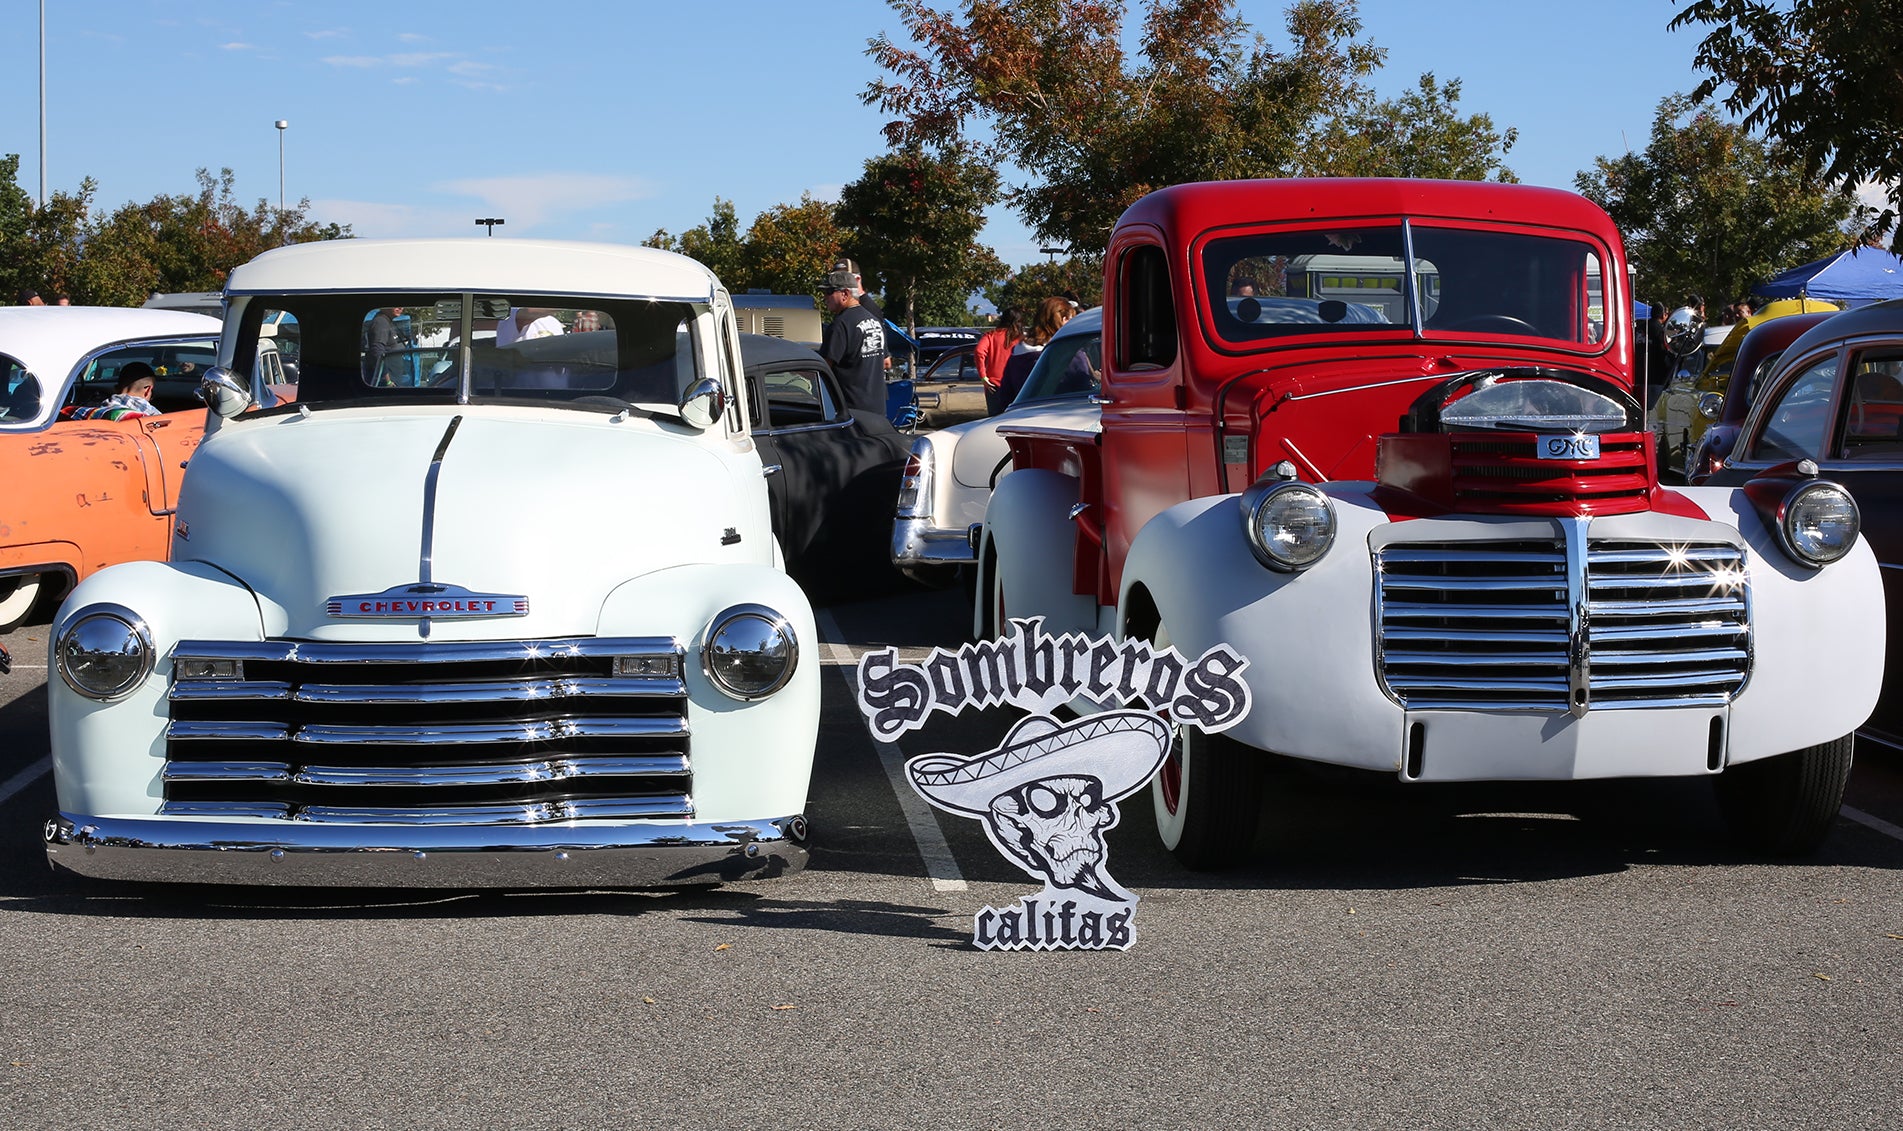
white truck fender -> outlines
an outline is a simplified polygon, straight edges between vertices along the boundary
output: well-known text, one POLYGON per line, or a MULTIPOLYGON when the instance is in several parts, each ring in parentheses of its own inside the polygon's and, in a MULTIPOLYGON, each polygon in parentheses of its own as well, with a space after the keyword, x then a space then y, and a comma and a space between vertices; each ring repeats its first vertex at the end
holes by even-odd
POLYGON ((1001 597, 1006 615, 1013 617, 1041 615, 1046 618, 1044 631, 1053 635, 1074 631, 1092 635, 1097 629, 1097 602, 1094 594, 1077 594, 1072 590, 1077 531, 1069 513, 1080 497, 1078 480, 1049 470, 1023 469, 1001 479, 988 505, 980 559, 979 624, 986 623, 987 606, 1001 597))

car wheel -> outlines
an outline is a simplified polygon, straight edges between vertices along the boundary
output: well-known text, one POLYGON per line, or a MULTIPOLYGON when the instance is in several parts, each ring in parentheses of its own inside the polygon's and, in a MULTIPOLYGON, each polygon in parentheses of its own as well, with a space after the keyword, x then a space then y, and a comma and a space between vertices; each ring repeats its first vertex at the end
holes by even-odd
MULTIPOLYGON (((1265 793, 1265 775, 1262 755, 1225 736, 1208 734, 1195 727, 1178 726, 1168 753, 1150 787, 1157 829, 1164 847, 1187 869, 1202 871, 1232 867, 1245 859, 1253 843, 1265 793)), ((1169 644, 1168 631, 1159 628, 1155 641, 1160 648, 1169 644)))
POLYGON ((42 587, 41 574, 26 574, 0 578, 0 632, 8 631, 22 623, 33 610, 42 587))
POLYGON ((1804 855, 1819 847, 1839 813, 1853 758, 1853 737, 1845 737, 1785 754, 1731 767, 1712 780, 1721 812, 1733 835, 1754 849, 1777 855, 1804 855))

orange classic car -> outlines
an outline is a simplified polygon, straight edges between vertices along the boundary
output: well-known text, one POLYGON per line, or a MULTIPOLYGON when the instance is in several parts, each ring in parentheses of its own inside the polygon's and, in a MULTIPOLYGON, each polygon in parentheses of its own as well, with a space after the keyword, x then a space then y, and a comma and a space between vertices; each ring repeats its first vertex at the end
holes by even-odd
POLYGON ((32 612, 42 596, 55 597, 103 566, 125 561, 167 557, 170 517, 185 463, 202 437, 206 410, 195 394, 199 379, 215 358, 220 321, 200 314, 163 310, 47 306, 0 308, 0 632, 16 626, 32 612), (152 367, 156 380, 149 399, 157 415, 101 411, 119 383, 121 369, 135 361, 152 367))

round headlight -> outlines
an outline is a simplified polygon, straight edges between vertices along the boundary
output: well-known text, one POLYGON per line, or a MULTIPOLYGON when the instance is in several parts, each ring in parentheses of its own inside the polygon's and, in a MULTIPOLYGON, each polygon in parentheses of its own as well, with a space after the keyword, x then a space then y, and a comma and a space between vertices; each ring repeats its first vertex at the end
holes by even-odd
POLYGON ((1268 485, 1259 483, 1242 497, 1244 530, 1253 553, 1265 566, 1282 571, 1297 571, 1309 567, 1326 554, 1335 539, 1337 524, 1332 504, 1317 488, 1301 482, 1283 481, 1268 485))
POLYGON ((151 671, 155 661, 150 631, 139 616, 117 605, 93 605, 83 609, 68 622, 54 644, 55 663, 64 682, 76 692, 90 698, 109 701, 131 692, 151 671))
POLYGON ((1854 547, 1860 530, 1860 513, 1849 493, 1839 485, 1824 481, 1813 481, 1799 486, 1785 498, 1778 525, 1783 547, 1801 564, 1817 567, 1839 560, 1854 547))
POLYGON ((741 700, 756 700, 773 694, 788 683, 797 665, 798 646, 791 624, 778 612, 760 605, 741 605, 723 611, 710 624, 702 649, 702 666, 709 679, 723 693, 741 700))

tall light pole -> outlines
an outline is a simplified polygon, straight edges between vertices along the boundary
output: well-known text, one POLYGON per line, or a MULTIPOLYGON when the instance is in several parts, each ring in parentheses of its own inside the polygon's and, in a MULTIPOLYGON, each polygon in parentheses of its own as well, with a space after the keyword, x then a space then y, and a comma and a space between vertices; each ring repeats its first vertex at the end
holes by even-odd
MULTIPOLYGON (((275 127, 278 133, 279 145, 280 203, 280 215, 284 212, 286 207, 284 154, 285 134, 288 127, 288 120, 279 119, 275 121, 275 127)), ((280 224, 284 222, 281 215, 280 224)))
POLYGON ((493 237, 493 230, 495 226, 505 224, 506 221, 502 218, 476 218, 475 224, 487 227, 489 236, 493 237))
POLYGON ((44 209, 46 201, 46 121, 45 0, 40 0, 39 11, 39 35, 40 121, 39 188, 39 208, 44 209))

